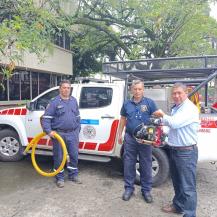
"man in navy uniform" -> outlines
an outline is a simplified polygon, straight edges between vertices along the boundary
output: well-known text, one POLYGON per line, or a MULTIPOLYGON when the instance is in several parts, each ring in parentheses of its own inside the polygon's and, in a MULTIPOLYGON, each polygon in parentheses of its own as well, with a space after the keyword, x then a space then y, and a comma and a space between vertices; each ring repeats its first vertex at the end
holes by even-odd
MULTIPOLYGON (((64 80, 60 82, 59 89, 59 95, 50 101, 50 103, 47 107, 43 116, 42 117, 42 125, 43 129, 52 139, 53 145, 53 149, 54 169, 58 169, 62 161, 62 149, 60 145, 56 139, 54 139, 54 133, 57 132, 63 139, 65 141, 69 156, 70 161, 67 165, 68 175, 69 180, 77 183, 81 183, 78 178, 78 150, 79 142, 80 120, 80 115, 77 102, 75 98, 71 96, 71 84, 68 80, 64 80)), ((56 183, 57 187, 64 187, 64 169, 58 174, 56 176, 56 183)))
POLYGON ((141 189, 142 195, 144 199, 147 203, 151 203, 153 200, 151 193, 152 185, 152 146, 138 143, 133 135, 135 130, 139 125, 143 123, 146 125, 150 122, 150 117, 157 109, 156 105, 153 100, 144 96, 144 86, 143 82, 139 80, 136 80, 132 82, 131 90, 133 97, 125 102, 124 103, 121 109, 121 116, 118 134, 118 143, 123 144, 122 138, 122 134, 125 127, 124 148, 124 183, 125 190, 122 197, 123 201, 128 201, 131 197, 134 191, 134 184, 136 176, 136 169, 137 155, 139 156, 140 172, 141 189))

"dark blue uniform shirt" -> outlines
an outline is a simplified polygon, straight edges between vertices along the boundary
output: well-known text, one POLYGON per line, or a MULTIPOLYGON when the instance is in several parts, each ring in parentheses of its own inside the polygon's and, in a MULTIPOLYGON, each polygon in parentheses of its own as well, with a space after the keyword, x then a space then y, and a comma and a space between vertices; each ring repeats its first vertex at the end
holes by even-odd
POLYGON ((79 128, 80 130, 80 115, 77 102, 75 98, 71 96, 68 100, 65 100, 60 97, 60 95, 59 95, 53 99, 50 103, 46 109, 44 114, 42 117, 42 126, 44 131, 48 134, 53 130, 57 130, 55 131, 62 130, 71 131, 75 130, 79 128))
POLYGON ((143 123, 146 125, 149 124, 150 120, 150 116, 153 115, 151 114, 157 110, 157 107, 155 103, 152 99, 145 97, 143 97, 141 101, 137 103, 136 104, 133 100, 133 98, 124 102, 123 106, 122 106, 120 114, 125 117, 127 118, 126 127, 126 132, 127 132, 132 135, 133 135, 134 132, 137 126, 143 123))

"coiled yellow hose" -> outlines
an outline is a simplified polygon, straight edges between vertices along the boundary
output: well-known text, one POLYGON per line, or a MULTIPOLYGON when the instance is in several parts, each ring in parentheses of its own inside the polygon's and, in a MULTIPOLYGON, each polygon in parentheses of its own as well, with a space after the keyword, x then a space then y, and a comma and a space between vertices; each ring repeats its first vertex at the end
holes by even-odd
POLYGON ((58 169, 53 172, 47 173, 49 172, 45 172, 39 168, 38 164, 36 162, 35 155, 35 151, 39 140, 47 134, 43 132, 33 138, 30 143, 29 143, 24 151, 24 155, 25 154, 32 148, 31 157, 33 166, 37 172, 43 176, 50 177, 57 175, 64 167, 64 166, 66 162, 68 153, 67 150, 65 143, 61 136, 57 133, 54 134, 54 138, 57 139, 62 148, 63 152, 63 158, 61 163, 58 169))

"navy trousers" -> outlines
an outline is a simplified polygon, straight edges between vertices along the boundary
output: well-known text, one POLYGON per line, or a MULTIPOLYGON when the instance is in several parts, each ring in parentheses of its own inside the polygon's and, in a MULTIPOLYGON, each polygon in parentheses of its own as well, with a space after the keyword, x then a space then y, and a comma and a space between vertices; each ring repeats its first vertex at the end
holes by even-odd
POLYGON ((137 157, 139 157, 140 175, 141 189, 142 193, 146 193, 151 191, 152 185, 152 146, 138 143, 130 134, 126 133, 125 135, 124 142, 124 179, 125 185, 124 183, 125 190, 134 191, 134 184, 136 176, 136 167, 137 157))
MULTIPOLYGON (((72 132, 66 133, 58 133, 63 139, 66 145, 70 160, 69 164, 68 162, 67 164, 68 176, 69 178, 78 175, 78 157, 79 137, 79 130, 77 130, 72 132)), ((62 161, 63 156, 62 151, 61 145, 59 143, 56 139, 52 139, 53 145, 53 155, 54 165, 54 169, 57 169, 60 165, 62 161)), ((59 180, 64 180, 64 170, 63 170, 58 174, 56 175, 56 179, 59 180)))

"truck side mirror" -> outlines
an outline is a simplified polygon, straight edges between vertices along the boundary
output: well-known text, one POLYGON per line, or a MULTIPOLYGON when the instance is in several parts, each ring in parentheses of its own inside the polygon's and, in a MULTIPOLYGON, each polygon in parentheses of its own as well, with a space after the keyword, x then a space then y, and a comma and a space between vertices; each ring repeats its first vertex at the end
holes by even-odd
POLYGON ((33 102, 27 102, 26 107, 29 111, 34 111, 35 109, 35 103, 33 102))

